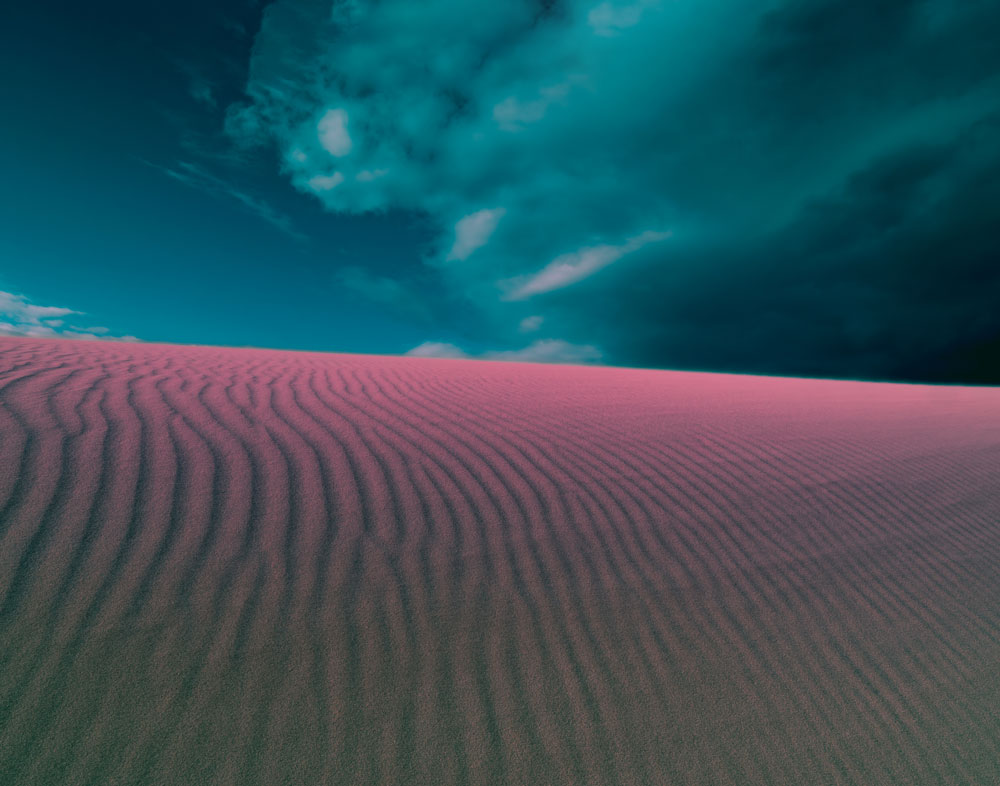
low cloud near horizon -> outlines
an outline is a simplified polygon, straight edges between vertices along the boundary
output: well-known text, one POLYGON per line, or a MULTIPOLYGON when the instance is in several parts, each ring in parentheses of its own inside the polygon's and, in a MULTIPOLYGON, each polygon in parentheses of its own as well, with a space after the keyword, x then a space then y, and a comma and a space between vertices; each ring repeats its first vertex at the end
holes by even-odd
POLYGON ((272 146, 290 183, 338 214, 394 212, 422 217, 431 232, 422 274, 346 271, 340 279, 379 303, 426 303, 445 333, 474 335, 478 345, 518 347, 527 324, 541 340, 602 348, 604 361, 618 364, 888 378, 1000 378, 1000 272, 995 263, 1000 180, 1000 7, 988 2, 781 0, 763 5, 745 0, 522 0, 478 5, 474 14, 459 0, 276 1, 267 6, 254 47, 245 101, 228 107, 227 132, 241 147, 272 146))
POLYGON ((518 362, 568 364, 587 364, 600 362, 603 356, 600 350, 591 345, 575 345, 558 339, 540 339, 523 348, 515 350, 493 350, 471 355, 453 343, 427 341, 404 353, 408 356, 428 358, 466 358, 518 362))
POLYGON ((101 326, 82 326, 78 324, 78 318, 85 316, 82 312, 63 307, 37 305, 22 295, 0 290, 0 335, 45 338, 65 338, 91 340, 139 341, 135 336, 111 336, 108 328, 101 326))

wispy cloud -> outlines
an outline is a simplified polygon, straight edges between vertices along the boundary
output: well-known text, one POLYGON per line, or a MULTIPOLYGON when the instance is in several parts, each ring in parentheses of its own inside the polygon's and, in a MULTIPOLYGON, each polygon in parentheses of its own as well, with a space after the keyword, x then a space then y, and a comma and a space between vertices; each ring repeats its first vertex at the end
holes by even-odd
POLYGON ((192 79, 189 88, 189 93, 195 101, 213 109, 217 107, 217 101, 214 93, 213 86, 208 80, 202 79, 192 79))
POLYGON ((568 286, 585 278, 625 256, 640 249, 649 244, 659 242, 671 236, 669 232, 646 231, 620 245, 602 245, 584 248, 571 253, 559 256, 537 273, 525 279, 516 279, 506 283, 515 285, 506 297, 512 300, 519 300, 568 286))
POLYGON ((194 101, 210 109, 216 109, 218 105, 216 94, 216 85, 213 80, 208 78, 200 66, 186 59, 176 58, 172 62, 175 68, 188 82, 188 93, 194 101))
POLYGON ((290 218, 276 209, 267 201, 252 194, 215 175, 202 167, 190 162, 180 161, 174 166, 164 166, 140 159, 145 164, 163 173, 171 179, 217 198, 235 201, 245 210, 260 218, 299 242, 306 242, 309 238, 295 228, 290 218))
POLYGON ((22 295, 0 290, 0 335, 34 337, 67 338, 96 340, 100 339, 134 341, 139 340, 133 336, 111 336, 108 328, 101 326, 90 326, 66 325, 66 317, 77 316, 84 316, 82 312, 63 307, 37 305, 22 295))

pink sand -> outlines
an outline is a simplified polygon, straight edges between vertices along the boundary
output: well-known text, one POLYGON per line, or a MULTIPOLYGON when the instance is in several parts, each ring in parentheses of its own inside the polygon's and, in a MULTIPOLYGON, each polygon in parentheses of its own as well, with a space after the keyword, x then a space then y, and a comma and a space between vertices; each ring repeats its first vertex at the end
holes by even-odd
POLYGON ((11 783, 758 784, 989 783, 1000 757, 997 668, 1000 664, 1000 398, 998 389, 859 383, 621 369, 2 338, 0 349, 0 778, 11 783))

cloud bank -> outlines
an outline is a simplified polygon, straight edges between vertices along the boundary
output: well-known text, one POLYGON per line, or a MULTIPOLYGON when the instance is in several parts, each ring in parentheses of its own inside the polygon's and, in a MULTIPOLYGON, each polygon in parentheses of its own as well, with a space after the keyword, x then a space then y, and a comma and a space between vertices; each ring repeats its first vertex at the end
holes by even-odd
POLYGON ((760 3, 738 0, 514 0, 469 6, 457 0, 276 1, 267 8, 254 49, 245 101, 228 109, 227 128, 240 145, 273 145, 292 184, 340 214, 398 210, 424 216, 436 237, 424 260, 451 296, 473 306, 438 318, 460 320, 484 342, 514 346, 528 316, 543 316, 541 339, 604 347, 608 360, 629 364, 879 376, 947 373, 939 363, 921 373, 921 359, 1000 343, 1000 316, 987 314, 979 291, 1000 295, 1000 281, 981 250, 998 248, 986 226, 995 219, 1000 105, 1000 6, 988 2, 819 0, 760 3))

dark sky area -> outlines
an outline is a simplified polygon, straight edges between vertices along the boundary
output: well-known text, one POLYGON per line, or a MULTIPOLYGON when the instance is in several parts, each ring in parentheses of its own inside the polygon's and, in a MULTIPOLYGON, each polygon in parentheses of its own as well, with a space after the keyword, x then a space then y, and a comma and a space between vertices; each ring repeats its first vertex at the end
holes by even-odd
POLYGON ((1000 384, 1000 4, 992 0, 782 0, 511 0, 501 3, 464 0, 231 0, 148 4, 102 1, 8 3, 0 20, 0 172, 0 333, 441 356, 461 356, 857 378, 1000 384))

